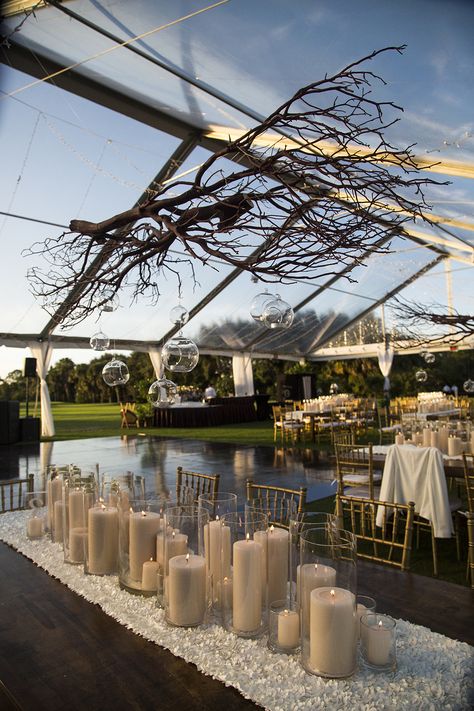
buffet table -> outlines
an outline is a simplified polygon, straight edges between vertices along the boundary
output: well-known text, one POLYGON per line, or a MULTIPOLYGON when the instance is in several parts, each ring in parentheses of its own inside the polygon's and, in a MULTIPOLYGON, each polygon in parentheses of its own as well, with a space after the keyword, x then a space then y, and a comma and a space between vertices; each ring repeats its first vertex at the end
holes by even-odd
POLYGON ((398 671, 380 676, 361 668, 351 679, 327 681, 304 672, 297 659, 270 653, 264 639, 248 640, 233 636, 216 625, 193 629, 171 628, 164 623, 162 611, 156 608, 154 599, 134 596, 118 588, 116 577, 85 576, 80 566, 65 565, 60 545, 45 541, 29 541, 24 534, 25 511, 0 516, 0 538, 37 563, 38 567, 5 545, 0 543, 0 563, 5 574, 0 577, 2 620, 0 626, 0 708, 5 709, 138 709, 248 709, 260 705, 275 711, 366 708, 391 709, 396 707, 422 709, 469 708, 474 636, 472 617, 474 594, 470 589, 388 569, 368 563, 359 563, 359 592, 376 596, 379 610, 423 624, 443 634, 398 619, 398 671))
POLYGON ((154 426, 166 428, 173 427, 205 427, 240 423, 253 421, 257 420, 257 411, 254 397, 230 397, 228 398, 211 398, 208 403, 194 402, 181 403, 165 408, 156 408, 154 415, 154 426))

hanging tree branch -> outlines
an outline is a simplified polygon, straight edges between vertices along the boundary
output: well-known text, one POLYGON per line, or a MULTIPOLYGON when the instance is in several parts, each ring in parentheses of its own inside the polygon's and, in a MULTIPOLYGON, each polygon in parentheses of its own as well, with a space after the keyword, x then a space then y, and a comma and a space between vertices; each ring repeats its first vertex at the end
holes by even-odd
POLYGON ((445 306, 436 303, 422 304, 404 300, 399 297, 393 301, 390 307, 397 318, 399 323, 399 334, 401 338, 398 345, 402 345, 402 340, 406 340, 411 348, 415 342, 421 346, 426 346, 445 341, 453 345, 461 343, 474 336, 474 315, 462 314, 452 308, 448 314, 445 306))
POLYGON ((30 275, 35 294, 41 298, 46 309, 54 310, 68 294, 68 312, 61 315, 66 325, 83 320, 104 301, 104 288, 117 292, 127 284, 135 298, 144 295, 158 299, 158 274, 165 268, 177 274, 183 261, 191 265, 197 261, 217 269, 220 263, 242 268, 265 281, 294 281, 334 274, 345 265, 358 264, 366 250, 384 251, 380 244, 392 235, 403 233, 403 223, 418 218, 426 220, 423 186, 437 182, 420 176, 410 146, 401 151, 388 143, 383 135, 396 120, 384 120, 385 110, 402 110, 390 102, 379 102, 372 98, 371 86, 381 78, 361 66, 385 51, 403 52, 403 46, 378 50, 338 72, 301 89, 260 124, 222 148, 202 164, 191 182, 178 180, 167 184, 142 204, 97 223, 74 219, 70 224, 70 231, 32 247, 30 254, 42 254, 50 264, 47 269, 35 268, 30 275))

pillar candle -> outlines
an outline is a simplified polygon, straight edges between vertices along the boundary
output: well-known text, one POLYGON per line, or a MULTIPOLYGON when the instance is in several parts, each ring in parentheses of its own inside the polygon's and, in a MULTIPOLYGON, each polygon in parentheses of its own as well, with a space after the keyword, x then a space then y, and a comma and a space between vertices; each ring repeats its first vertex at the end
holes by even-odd
POLYGON ((364 625, 364 643, 367 661, 372 664, 378 666, 383 666, 389 664, 392 646, 393 630, 384 628, 383 622, 379 621, 376 625, 364 625))
POLYGON ((70 529, 82 527, 86 527, 87 523, 85 512, 85 505, 84 498, 85 494, 83 490, 73 490, 69 492, 68 498, 69 520, 69 525, 70 529))
POLYGON ((157 561, 151 559, 151 560, 144 562, 142 570, 142 590, 150 592, 156 592, 158 585, 158 579, 159 565, 157 561))
POLYGON ((87 527, 77 527, 71 529, 69 533, 69 561, 75 563, 80 563, 84 562, 84 557, 85 553, 84 548, 87 541, 87 527))
POLYGON ((395 444, 399 445, 403 445, 405 443, 405 439, 403 433, 397 433, 395 436, 395 444))
POLYGON ((61 477, 56 477, 53 479, 48 480, 47 485, 48 518, 48 525, 51 531, 54 525, 54 508, 55 502, 62 499, 63 485, 63 481, 61 477))
POLYGON ((299 615, 297 612, 289 610, 284 610, 278 614, 278 622, 277 637, 279 646, 293 648, 299 646, 300 636, 300 620, 299 615))
POLYGON ((431 429, 427 427, 426 426, 423 430, 422 441, 422 446, 427 447, 431 446, 431 429))
MULTIPOLYGON (((255 531, 253 536, 254 540, 260 544, 261 548, 261 567, 260 565, 261 577, 262 604, 266 603, 268 576, 268 562, 267 558, 268 546, 268 534, 267 529, 263 531, 255 531)), ((283 597, 284 600, 286 598, 286 594, 283 597)))
POLYGON ((216 516, 216 520, 210 522, 204 526, 204 539, 205 555, 208 571, 211 577, 214 599, 219 598, 218 591, 220 588, 222 577, 230 577, 231 553, 231 538, 230 527, 223 525, 221 521, 216 516))
POLYGON ((27 520, 27 536, 32 539, 37 538, 41 538, 44 533, 44 521, 42 517, 33 516, 27 520))
POLYGON ((438 431, 434 430, 431 433, 430 446, 432 447, 439 448, 440 444, 439 434, 438 431))
POLYGON ((448 456, 455 456, 460 454, 462 449, 462 442, 460 438, 455 436, 449 436, 448 441, 448 456))
POLYGON ((164 538, 163 555, 163 560, 161 564, 165 575, 168 575, 169 567, 169 561, 174 557, 181 555, 186 555, 188 552, 188 536, 182 533, 177 530, 173 530, 171 533, 167 533, 164 538))
POLYGON ((148 511, 131 512, 129 519, 129 559, 130 579, 141 582, 143 563, 149 559, 154 557, 156 550, 156 537, 160 527, 161 516, 157 513, 148 511))
POLYGON ((354 671, 355 663, 355 648, 354 619, 355 597, 350 591, 336 587, 322 587, 312 590, 310 597, 310 665, 312 669, 324 675, 338 677, 348 676, 354 671))
POLYGON ((321 587, 333 587, 336 583, 336 570, 330 566, 322 564, 314 564, 308 563, 297 567, 297 600, 301 602, 302 615, 305 621, 309 620, 310 602, 310 596, 313 589, 321 587))
POLYGON ((53 541, 61 543, 63 542, 63 518, 65 510, 65 505, 62 500, 54 501, 54 512, 53 535, 53 541))
POLYGON ((203 556, 186 554, 175 556, 169 559, 169 574, 167 582, 168 612, 168 620, 173 624, 180 626, 190 626, 197 625, 203 622, 206 609, 206 562, 203 556))
POLYGON ((118 510, 114 507, 107 507, 103 504, 89 509, 88 514, 88 573, 100 575, 117 573, 118 563, 118 532, 119 528, 118 517, 118 510))
POLYGON ((278 600, 286 599, 288 591, 288 583, 289 537, 289 533, 286 529, 275 528, 271 526, 268 531, 267 540, 268 580, 268 604, 278 600))
POLYGON ((233 546, 233 626, 236 631, 251 632, 260 628, 262 613, 262 581, 261 570, 262 548, 261 544, 248 538, 246 540, 236 541, 233 546))
POLYGON ((448 451, 448 436, 449 434, 448 429, 444 424, 439 430, 438 432, 439 446, 442 452, 447 453, 448 451))

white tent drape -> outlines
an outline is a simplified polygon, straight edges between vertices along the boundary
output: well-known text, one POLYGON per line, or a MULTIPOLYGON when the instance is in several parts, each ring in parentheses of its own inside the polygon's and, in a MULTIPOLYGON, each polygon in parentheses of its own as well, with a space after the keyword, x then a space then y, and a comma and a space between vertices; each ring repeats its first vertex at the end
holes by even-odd
POLYGON ((55 433, 54 421, 52 414, 50 398, 48 386, 45 379, 48 372, 53 351, 53 348, 49 342, 44 341, 42 342, 31 342, 28 345, 33 356, 37 361, 37 373, 40 379, 41 426, 41 432, 42 436, 53 437, 55 433))
POLYGON ((234 353, 232 360, 234 387, 235 396, 254 395, 254 388, 252 362, 251 357, 249 353, 234 353))
POLYGON ((388 391, 390 388, 390 381, 389 376, 391 369, 393 361, 394 353, 393 349, 382 346, 377 349, 378 361, 379 367, 381 372, 384 377, 384 391, 388 391))
POLYGON ((150 359, 154 368, 156 377, 158 380, 161 376, 162 372, 162 364, 161 349, 154 347, 149 347, 148 351, 150 359))

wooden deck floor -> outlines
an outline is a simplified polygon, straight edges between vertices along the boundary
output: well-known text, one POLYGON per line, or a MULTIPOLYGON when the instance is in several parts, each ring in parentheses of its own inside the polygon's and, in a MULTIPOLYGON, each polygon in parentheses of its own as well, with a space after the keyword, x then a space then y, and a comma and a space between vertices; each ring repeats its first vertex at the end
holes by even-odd
MULTIPOLYGON (((257 708, 255 704, 246 700, 235 690, 198 672, 196 668, 128 630, 103 613, 98 606, 90 604, 5 544, 0 545, 0 709, 30 711, 84 711, 106 710, 213 711, 220 708, 229 711, 257 708)), ((360 561, 358 572, 360 593, 375 596, 379 610, 429 627, 448 636, 474 644, 474 593, 468 588, 392 570, 360 561)))

